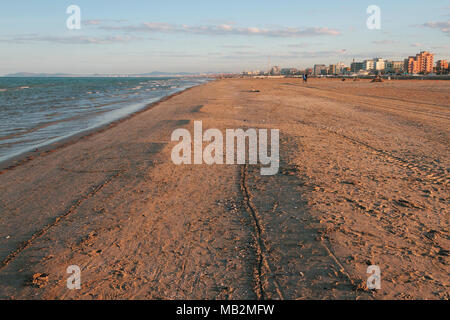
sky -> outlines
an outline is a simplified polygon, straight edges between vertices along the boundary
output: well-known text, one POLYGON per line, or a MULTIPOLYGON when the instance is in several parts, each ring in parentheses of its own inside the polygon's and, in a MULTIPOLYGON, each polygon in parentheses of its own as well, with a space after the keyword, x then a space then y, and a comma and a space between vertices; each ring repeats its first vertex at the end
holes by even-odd
POLYGON ((170 1, 136 0, 119 1, 113 0, 40 0, 4 1, 0 1, 0 75, 19 72, 93 74, 129 74, 155 71, 176 72, 240 72, 246 70, 267 70, 270 65, 285 67, 303 68, 319 64, 334 64, 341 61, 349 65, 353 59, 359 61, 376 57, 398 60, 425 50, 435 53, 435 59, 450 59, 450 2, 446 0, 419 1, 415 0, 370 0, 320 0, 312 1, 290 0, 229 0, 225 1, 211 0, 170 1), (66 22, 70 15, 66 12, 69 5, 77 5, 81 11, 81 28, 77 30, 68 30, 66 22), (380 7, 380 29, 368 29, 366 22, 370 15, 366 11, 371 4, 380 7))

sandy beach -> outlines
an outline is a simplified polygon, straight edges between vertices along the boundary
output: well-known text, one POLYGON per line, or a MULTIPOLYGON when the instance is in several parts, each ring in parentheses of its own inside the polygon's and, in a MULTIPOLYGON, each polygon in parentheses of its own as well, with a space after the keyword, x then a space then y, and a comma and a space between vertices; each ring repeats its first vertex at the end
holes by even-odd
POLYGON ((154 105, 131 117, 83 137, 78 137, 57 147, 33 153, 28 160, 9 164, 0 169, 0 299, 450 299, 449 251, 450 82, 410 80, 381 82, 310 79, 306 85, 299 79, 224 79, 192 88, 154 105), (280 130, 280 170, 275 176, 260 176, 259 165, 174 165, 171 159, 171 133, 178 128, 192 129, 195 120, 202 120, 204 129, 261 128, 280 130), (77 264, 81 269, 81 290, 68 290, 66 267, 77 264), (368 265, 378 265, 381 271, 381 290, 366 289, 368 265))

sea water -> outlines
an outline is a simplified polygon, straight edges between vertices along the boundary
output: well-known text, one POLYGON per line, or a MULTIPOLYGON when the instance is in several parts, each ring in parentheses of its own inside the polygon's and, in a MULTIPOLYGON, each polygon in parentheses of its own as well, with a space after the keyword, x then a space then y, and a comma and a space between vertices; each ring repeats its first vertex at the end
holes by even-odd
POLYGON ((196 85, 206 82, 207 78, 132 78, 128 77, 90 78, 12 78, 0 77, 0 162, 10 158, 82 132, 93 129, 121 118, 140 110, 150 103, 154 102, 166 96, 196 85))

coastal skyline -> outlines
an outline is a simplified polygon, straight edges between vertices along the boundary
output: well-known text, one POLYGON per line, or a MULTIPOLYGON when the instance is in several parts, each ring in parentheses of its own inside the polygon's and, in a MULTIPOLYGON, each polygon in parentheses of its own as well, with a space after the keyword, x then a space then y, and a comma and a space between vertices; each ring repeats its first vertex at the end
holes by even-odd
POLYGON ((428 4, 418 1, 404 1, 393 3, 386 1, 371 1, 336 3, 331 1, 305 2, 233 1, 222 3, 199 1, 192 3, 173 1, 169 3, 146 3, 142 1, 131 1, 126 3, 112 3, 104 1, 62 1, 57 4, 47 1, 31 2, 26 5, 15 3, 3 4, 0 13, 0 30, 1 53, 0 75, 18 72, 89 74, 95 73, 124 74, 149 72, 155 70, 166 72, 240 72, 245 69, 267 69, 271 65, 304 68, 320 62, 326 64, 378 57, 401 60, 418 51, 426 50, 433 51, 438 59, 446 59, 450 54, 450 48, 447 43, 450 35, 450 7, 447 2, 438 0, 428 4), (71 4, 81 7, 81 30, 69 30, 66 26, 67 15, 66 10, 71 4), (366 26, 368 15, 365 11, 369 5, 378 5, 381 10, 381 30, 369 30, 366 26))

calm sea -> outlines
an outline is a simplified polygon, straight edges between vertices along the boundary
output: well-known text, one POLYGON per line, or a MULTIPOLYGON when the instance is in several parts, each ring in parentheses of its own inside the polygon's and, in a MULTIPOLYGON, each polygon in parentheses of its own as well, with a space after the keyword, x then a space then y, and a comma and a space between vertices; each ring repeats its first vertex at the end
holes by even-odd
POLYGON ((150 103, 176 92, 208 81, 208 79, 186 78, 0 78, 0 162, 20 154, 84 131, 92 129, 123 117, 141 109, 150 103))

